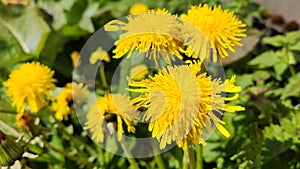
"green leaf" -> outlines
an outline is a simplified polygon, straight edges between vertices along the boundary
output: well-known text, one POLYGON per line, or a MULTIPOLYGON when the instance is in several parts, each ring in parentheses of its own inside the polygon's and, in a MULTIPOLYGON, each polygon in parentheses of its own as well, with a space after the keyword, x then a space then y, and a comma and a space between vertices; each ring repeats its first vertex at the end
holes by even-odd
POLYGON ((0 33, 1 51, 0 49, 1 61, 0 66, 5 66, 13 64, 30 59, 34 58, 34 54, 37 50, 39 45, 43 42, 42 37, 50 31, 49 27, 40 15, 39 10, 33 2, 29 4, 31 5, 23 9, 21 14, 13 17, 6 15, 2 15, 4 11, 0 11, 0 33))
POLYGON ((218 143, 212 142, 210 142, 204 146, 203 147, 203 158, 205 162, 209 163, 214 162, 221 156, 222 152, 221 144, 217 142, 218 143))
MULTIPOLYGON (((243 142, 246 143, 246 147, 239 148, 239 152, 231 156, 230 160, 236 161, 239 167, 234 167, 237 168, 260 168, 261 164, 261 160, 262 156, 261 155, 262 149, 263 135, 261 129, 259 128, 257 123, 251 123, 248 128, 250 134, 250 138, 248 139, 252 140, 247 143, 248 142, 243 142)), ((242 139, 245 140, 246 138, 242 139)))
POLYGON ((237 75, 237 79, 236 81, 237 85, 243 87, 241 88, 245 88, 253 84, 252 78, 253 80, 253 75, 251 74, 243 74, 238 76, 237 75))
POLYGON ((72 7, 71 6, 70 12, 69 10, 66 14, 67 19, 67 23, 71 25, 76 24, 78 24, 80 21, 82 17, 83 13, 87 7, 87 3, 89 3, 85 0, 76 0, 72 7))
POLYGON ((108 1, 106 5, 103 9, 110 11, 113 17, 118 18, 123 16, 127 14, 129 9, 130 5, 133 5, 133 2, 128 0, 123 0, 119 1, 108 1))
POLYGON ((293 31, 295 32, 291 32, 286 35, 287 41, 290 43, 288 44, 293 44, 297 42, 300 38, 300 31, 293 31))
POLYGON ((289 114, 287 116, 280 120, 280 123, 285 132, 287 132, 291 137, 295 137, 295 139, 299 137, 300 140, 300 137, 298 136, 297 135, 297 131, 300 126, 300 113, 299 111, 297 112, 289 112, 289 114))
POLYGON ((253 123, 250 127, 250 139, 251 141, 247 148, 247 152, 248 156, 255 159, 260 154, 262 150, 261 151, 262 146, 263 136, 261 129, 258 128, 258 124, 257 123, 253 123))
POLYGON ((275 65, 281 61, 278 57, 278 54, 276 52, 272 51, 268 51, 266 52, 265 52, 259 55, 252 60, 247 64, 252 65, 259 65, 260 68, 271 67, 275 65))
POLYGON ((185 1, 171 0, 166 4, 168 5, 167 9, 172 13, 174 13, 178 8, 185 7, 187 5, 185 1))
MULTIPOLYGON (((62 4, 65 4, 64 1, 58 2, 60 1, 55 1, 51 0, 49 1, 39 1, 38 0, 37 5, 53 18, 53 22, 52 20, 51 25, 55 30, 61 29, 60 28, 67 23, 66 15, 63 7, 66 6, 62 4)), ((68 1, 71 2, 73 1, 68 1)), ((70 6, 72 6, 71 4, 70 6)))
POLYGON ((19 35, 24 41, 27 46, 31 52, 35 51, 42 38, 42 36, 50 31, 50 29, 39 13, 39 9, 33 4, 35 3, 31 3, 31 5, 26 9, 25 14, 20 17, 9 21, 16 30, 19 35))
POLYGON ((280 125, 276 125, 272 124, 269 126, 265 127, 263 131, 264 137, 265 139, 276 140, 280 142, 284 142, 290 139, 290 136, 285 133, 283 129, 280 125))
POLYGON ((259 71, 255 71, 253 74, 253 80, 258 79, 258 78, 264 80, 268 79, 271 75, 269 75, 271 74, 267 71, 257 70, 259 71))
POLYGON ((61 33, 57 32, 51 32, 45 41, 45 43, 44 47, 40 53, 40 60, 45 64, 51 67, 55 64, 56 58, 59 52, 63 51, 65 43, 67 43, 69 39, 69 38, 61 33))
MULTIPOLYGON (((15 110, 16 109, 11 106, 11 100, 2 92, 4 88, 0 88, 0 111, 0 120, 4 122, 9 125, 15 129, 19 129, 18 128, 16 125, 16 114, 6 113, 6 111, 14 112, 15 110)), ((0 128, 2 128, 1 126, 0 128)))
POLYGON ((286 42, 286 38, 282 35, 278 35, 271 37, 267 37, 263 38, 262 42, 266 44, 272 45, 272 46, 276 47, 280 47, 284 46, 284 45, 286 42))
POLYGON ((45 162, 51 164, 51 163, 60 162, 54 157, 53 156, 53 155, 49 153, 42 153, 41 155, 36 158, 30 159, 32 161, 41 162, 45 162))
POLYGON ((299 53, 300 49, 300 40, 299 42, 295 44, 288 48, 291 50, 294 51, 298 51, 299 53))
POLYGON ((87 35, 90 33, 86 30, 84 30, 77 25, 67 25, 63 26, 60 30, 60 31, 63 35, 70 36, 78 37, 81 36, 87 35))
POLYGON ((293 140, 295 143, 299 143, 299 136, 297 135, 297 131, 300 125, 300 113, 298 112, 289 112, 289 114, 280 120, 280 125, 276 125, 272 124, 269 126, 264 128, 263 132, 265 137, 264 144, 263 160, 265 163, 274 158, 280 154, 286 151, 293 145, 293 140))
POLYGON ((294 65, 298 62, 296 61, 294 53, 290 51, 287 52, 288 62, 289 64, 294 65))
POLYGON ((94 2, 90 4, 89 4, 85 11, 84 12, 81 19, 79 23, 79 27, 83 29, 84 30, 86 30, 91 33, 95 31, 94 25, 93 24, 91 18, 98 9, 99 5, 99 2, 94 2))
MULTIPOLYGON (((50 142, 49 143, 56 148, 61 150, 64 151, 63 142, 62 144, 62 139, 58 134, 58 129, 57 127, 53 127, 52 132, 52 138, 50 142)), ((50 154, 51 154, 58 160, 62 162, 66 161, 65 160, 64 156, 63 155, 52 150, 50 150, 50 154)))
POLYGON ((8 26, 6 26, 19 42, 20 44, 23 48, 25 53, 34 52, 40 41, 42 36, 46 33, 50 31, 50 29, 46 23, 40 15, 39 10, 35 4, 34 3, 30 3, 31 5, 27 7, 26 8, 24 12, 21 16, 14 18, 9 18, 3 17, 3 20, 7 22, 8 26))
MULTIPOLYGON (((271 139, 266 139, 264 142, 264 150, 262 154, 263 155, 262 157, 263 163, 266 163, 273 158, 284 152, 289 149, 292 144, 289 140, 289 142, 282 142, 277 140, 271 139)), ((275 130, 270 131, 271 132, 275 130)), ((276 133, 278 133, 277 131, 276 133)))
POLYGON ((297 74, 289 78, 289 82, 288 83, 284 88, 282 92, 282 94, 280 98, 280 99, 284 99, 283 100, 289 97, 294 96, 299 97, 300 89, 300 73, 297 74))
POLYGON ((274 67, 276 74, 276 75, 281 76, 285 71, 288 67, 288 65, 287 64, 283 62, 278 62, 280 63, 277 63, 274 67))
POLYGON ((297 135, 297 131, 300 124, 300 113, 298 112, 289 112, 289 114, 285 117, 281 119, 280 120, 280 125, 272 125, 268 127, 265 127, 264 131, 263 132, 266 139, 265 139, 264 143, 265 147, 264 152, 264 161, 266 162, 282 153, 286 151, 292 146, 293 142, 298 143, 299 143, 299 136, 297 135))
POLYGON ((52 65, 52 70, 53 68, 56 72, 58 74, 62 75, 66 78, 71 78, 72 76, 73 67, 71 61, 71 60, 68 56, 66 57, 59 57, 61 56, 57 57, 54 65, 52 65))
MULTIPOLYGON (((25 54, 22 47, 18 41, 10 31, 8 28, 8 27, 3 26, 3 24, 9 24, 7 23, 0 22, 0 45, 1 43, 0 50, 1 60, 0 64, 1 68, 3 66, 11 65, 17 63, 18 61, 22 61, 27 59, 28 58, 24 59, 23 56, 25 54)), ((27 48, 27 46, 25 50, 29 49, 27 48)), ((1 22, 1 17, 0 20, 1 22)))
POLYGON ((123 60, 119 66, 120 66, 120 76, 118 80, 119 82, 118 89, 118 93, 126 94, 129 92, 125 89, 128 88, 129 88, 128 83, 126 79, 130 74, 131 64, 132 66, 131 61, 131 59, 128 59, 127 58, 123 59, 123 60))

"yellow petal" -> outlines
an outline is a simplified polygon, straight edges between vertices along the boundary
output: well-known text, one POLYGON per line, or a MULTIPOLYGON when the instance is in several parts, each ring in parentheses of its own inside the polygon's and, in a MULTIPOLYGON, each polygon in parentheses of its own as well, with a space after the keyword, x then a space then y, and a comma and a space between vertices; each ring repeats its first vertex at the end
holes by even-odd
POLYGON ((231 137, 230 136, 230 134, 221 124, 217 124, 216 126, 219 131, 227 138, 231 137))
POLYGON ((245 108, 241 106, 233 106, 226 104, 224 108, 225 111, 228 112, 243 111, 245 110, 245 108))
POLYGON ((105 51, 100 47, 98 47, 97 50, 92 53, 90 59, 90 64, 95 64, 98 60, 102 61, 103 60, 107 62, 110 62, 110 59, 106 51, 105 51))
POLYGON ((226 101, 231 101, 236 100, 239 96, 239 94, 235 94, 235 95, 231 97, 225 98, 226 101))
POLYGON ((142 65, 138 65, 134 67, 130 70, 130 77, 134 80, 140 80, 146 77, 146 76, 149 72, 149 71, 146 65, 144 64, 140 64, 142 65))

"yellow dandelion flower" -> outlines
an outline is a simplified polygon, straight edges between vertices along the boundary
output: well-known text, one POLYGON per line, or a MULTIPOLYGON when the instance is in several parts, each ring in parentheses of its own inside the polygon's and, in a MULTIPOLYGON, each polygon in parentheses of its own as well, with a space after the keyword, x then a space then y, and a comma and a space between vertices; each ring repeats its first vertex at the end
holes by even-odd
POLYGON ((87 120, 85 124, 85 129, 88 130, 92 133, 92 139, 97 142, 103 142, 104 138, 104 131, 109 130, 107 124, 111 122, 117 125, 116 127, 117 129, 118 141, 122 141, 122 134, 123 130, 122 123, 124 122, 127 127, 127 131, 132 133, 136 132, 132 122, 134 120, 138 120, 139 116, 137 112, 130 102, 129 97, 119 94, 108 94, 101 97, 96 100, 96 101, 90 108, 87 115, 87 120))
POLYGON ((147 5, 140 3, 139 4, 135 4, 130 8, 129 13, 130 14, 135 14, 142 13, 148 11, 148 9, 149 9, 147 5))
POLYGON ((110 62, 110 60, 109 56, 106 51, 103 50, 102 47, 98 47, 97 50, 92 53, 90 57, 90 64, 95 64, 98 60, 102 61, 103 60, 107 62, 110 62))
POLYGON ((240 92, 241 88, 234 85, 235 77, 222 83, 219 79, 213 80, 205 73, 199 74, 200 70, 201 62, 197 62, 193 64, 178 66, 169 66, 165 69, 160 70, 154 77, 140 81, 130 81, 129 85, 135 88, 130 88, 129 91, 141 93, 141 95, 133 99, 132 102, 137 108, 148 108, 143 118, 147 121, 150 121, 148 130, 152 132, 152 136, 156 138, 160 143, 160 148, 163 149, 168 144, 174 141, 181 147, 185 148, 184 140, 188 139, 193 141, 195 143, 204 143, 209 133, 213 134, 214 132, 213 128, 216 127, 220 132, 226 136, 228 136, 228 131, 220 124, 224 123, 220 119, 223 110, 232 112, 244 110, 244 108, 239 106, 229 106, 224 101, 236 99, 236 97, 232 98, 227 98, 222 96, 221 93, 228 92, 240 92))
POLYGON ((81 62, 79 58, 79 53, 77 51, 73 51, 75 52, 72 52, 70 56, 72 60, 72 63, 74 67, 77 67, 81 65, 81 62))
POLYGON ((61 121, 61 120, 66 119, 67 121, 70 111, 69 102, 73 100, 76 104, 80 104, 84 102, 84 101, 88 99, 90 93, 87 87, 88 86, 85 86, 81 83, 78 84, 73 82, 74 83, 68 83, 61 92, 57 95, 56 100, 57 101, 52 104, 52 110, 55 111, 55 118, 61 121))
POLYGON ((143 13, 138 15, 131 15, 126 18, 129 21, 126 23, 120 20, 115 20, 110 22, 104 26, 106 31, 124 31, 124 33, 120 35, 118 40, 115 42, 116 48, 112 53, 115 53, 114 58, 120 58, 125 55, 129 58, 135 49, 141 54, 146 54, 146 57, 153 58, 157 64, 157 60, 162 56, 167 62, 170 62, 170 58, 174 60, 174 56, 182 58, 180 51, 184 50, 180 47, 180 41, 174 38, 173 33, 178 31, 177 28, 178 22, 176 16, 171 15, 168 11, 159 9, 151 10, 150 9, 147 13, 143 13))
POLYGON ((140 64, 142 65, 138 65, 134 67, 130 70, 130 77, 134 80, 140 80, 144 78, 149 74, 149 70, 147 66, 144 64, 140 64))
MULTIPOLYGON (((240 37, 245 37, 246 35, 244 32, 246 31, 245 27, 246 25, 234 15, 234 13, 227 10, 222 10, 220 6, 209 7, 206 3, 205 5, 193 6, 189 9, 187 14, 184 14, 179 17, 186 21, 187 21, 198 28, 210 41, 212 48, 216 49, 221 58, 224 58, 228 56, 228 49, 234 52, 236 46, 243 46, 240 42, 240 37)), ((196 50, 192 47, 197 56, 201 52, 196 50)), ((213 60, 216 61, 216 56, 214 56, 213 60)), ((195 43, 199 43, 196 40, 195 43)), ((189 51, 189 55, 191 55, 189 51)))
POLYGON ((16 125, 20 128, 30 129, 29 128, 29 127, 33 122, 33 120, 31 116, 26 112, 22 112, 24 113, 18 113, 16 116, 16 125))
POLYGON ((7 96, 11 97, 12 101, 12 105, 17 108, 17 112, 21 113, 25 111, 26 106, 28 105, 31 112, 37 112, 43 107, 47 104, 47 97, 51 98, 49 90, 53 90, 57 87, 53 84, 56 80, 52 77, 54 73, 50 68, 37 62, 33 62, 31 63, 25 63, 11 72, 8 80, 3 83, 3 86, 8 88, 5 92, 7 96))

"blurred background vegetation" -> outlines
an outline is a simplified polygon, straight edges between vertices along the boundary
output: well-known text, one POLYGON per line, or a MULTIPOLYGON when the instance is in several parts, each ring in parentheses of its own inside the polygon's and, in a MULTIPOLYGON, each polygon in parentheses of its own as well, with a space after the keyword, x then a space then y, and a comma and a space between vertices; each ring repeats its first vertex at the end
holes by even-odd
MULTIPOLYGON (((7 135, 15 139, 23 135, 20 142, 28 154, 24 157, 20 157, 15 165, 24 168, 128 168, 132 167, 126 158, 109 153, 97 146, 84 132, 77 118, 75 113, 71 113, 69 119, 61 122, 49 117, 47 113, 40 112, 36 115, 39 120, 34 122, 34 127, 27 129, 17 127, 15 109, 11 107, 11 101, 4 93, 2 83, 7 79, 10 72, 21 63, 35 60, 47 65, 55 71, 56 85, 61 88, 67 83, 72 81, 73 64, 70 56, 72 52, 80 50, 91 35, 109 21, 127 15, 131 6, 137 3, 144 3, 150 8, 165 8, 172 13, 182 14, 191 6, 206 3, 210 5, 221 4, 222 8, 234 11, 237 16, 247 24, 247 31, 248 37, 241 41, 245 46, 238 48, 237 52, 222 61, 227 77, 237 74, 237 84, 244 88, 240 94, 240 99, 234 102, 245 107, 246 111, 233 114, 225 113, 223 119, 226 123, 225 127, 230 131, 231 137, 227 139, 218 133, 209 139, 203 149, 203 157, 196 157, 197 161, 203 158, 204 168, 226 168, 230 169, 241 168, 265 168, 300 169, 300 163, 300 42, 300 35, 298 22, 286 17, 286 15, 272 11, 266 7, 250 0, 191 0, 187 1, 171 0, 32 0, 3 0, 0 4, 0 122, 0 129, 7 135)), ((182 150, 174 146, 169 152, 163 153, 159 159, 155 157, 136 159, 140 168, 182 168, 182 150), (164 166, 158 166, 157 160, 163 160, 164 166)), ((283 1, 288 5, 293 6, 289 1, 283 1)), ((108 67, 106 71, 114 71, 108 67)))

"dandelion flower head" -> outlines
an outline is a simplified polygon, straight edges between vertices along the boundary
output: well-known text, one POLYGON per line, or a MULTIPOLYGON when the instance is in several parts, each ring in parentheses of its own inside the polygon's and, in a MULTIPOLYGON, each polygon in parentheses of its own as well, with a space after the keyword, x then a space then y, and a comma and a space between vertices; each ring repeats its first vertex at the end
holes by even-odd
POLYGON ((65 119, 66 121, 70 112, 70 108, 69 104, 72 100, 77 103, 75 104, 80 104, 87 100, 89 96, 89 92, 88 88, 81 83, 76 83, 72 82, 74 83, 68 83, 58 95, 57 94, 56 101, 52 104, 52 108, 55 112, 55 118, 61 121, 61 120, 65 119))
POLYGON ((72 63, 74 67, 77 67, 81 65, 81 62, 79 58, 79 53, 77 51, 73 51, 70 56, 72 60, 72 63))
POLYGON ((103 60, 107 62, 110 62, 110 59, 108 53, 105 51, 104 51, 102 47, 98 47, 97 50, 92 53, 90 57, 90 64, 94 64, 98 61, 102 61, 103 60))
POLYGON ((175 32, 178 24, 177 17, 171 14, 164 9, 157 9, 153 10, 150 10, 146 13, 131 15, 126 18, 128 22, 127 23, 120 20, 115 20, 110 22, 104 26, 106 31, 125 31, 119 37, 119 39, 115 42, 116 48, 113 52, 116 55, 112 56, 115 58, 119 58, 125 56, 130 57, 133 51, 136 50, 141 54, 146 54, 146 57, 153 58, 156 62, 161 56, 168 62, 170 62, 170 58, 174 60, 174 56, 182 58, 180 51, 184 49, 180 46, 180 41, 179 41, 173 37, 172 33, 175 32))
MULTIPOLYGON (((213 48, 216 49, 221 58, 224 58, 228 56, 228 49, 234 52, 236 46, 243 46, 240 42, 240 38, 246 36, 245 31, 246 25, 234 15, 234 13, 227 10, 222 10, 220 6, 209 7, 206 3, 205 5, 193 6, 188 10, 187 14, 183 14, 179 17, 182 19, 189 22, 197 27, 210 41, 213 48)), ((195 51, 197 55, 200 51, 195 51)), ((214 62, 216 59, 214 57, 214 62)))
POLYGON ((7 96, 11 97, 12 101, 12 105, 17 108, 17 112, 21 113, 25 111, 26 106, 29 106, 30 111, 35 113, 39 111, 43 107, 47 104, 47 98, 52 98, 49 91, 55 89, 56 87, 53 82, 57 81, 53 78, 54 72, 50 68, 37 62, 30 63, 25 63, 11 72, 8 80, 3 83, 3 84, 7 89, 5 92, 7 96))
POLYGON ((134 4, 129 10, 129 14, 135 14, 142 13, 148 11, 148 9, 149 9, 147 5, 140 3, 136 4, 134 4))
POLYGON ((217 127, 222 134, 228 137, 229 135, 226 129, 221 125, 225 122, 222 122, 219 117, 223 114, 222 110, 232 112, 243 110, 245 108, 238 106, 231 106, 225 103, 226 100, 233 100, 237 98, 237 94, 232 98, 228 98, 221 96, 221 92, 229 92, 234 93, 239 92, 242 88, 233 84, 235 80, 234 76, 229 80, 222 82, 219 79, 213 80, 205 73, 199 73, 200 71, 201 62, 197 62, 189 65, 175 66, 169 66, 166 68, 161 70, 153 77, 140 81, 135 81, 131 80, 128 84, 132 87, 128 91, 140 93, 142 94, 131 101, 138 108, 146 108, 147 110, 143 118, 147 121, 150 121, 148 130, 152 132, 152 137, 155 137, 160 143, 160 148, 163 149, 168 144, 174 141, 181 147, 185 148, 184 145, 185 140, 188 139, 196 143, 204 143, 209 134, 213 134, 214 132, 213 128, 217 127))
POLYGON ((107 124, 112 122, 117 129, 117 135, 118 141, 122 141, 123 125, 124 122, 127 127, 127 131, 133 133, 135 132, 135 128, 133 125, 133 120, 138 120, 139 116, 135 109, 130 103, 129 97, 121 94, 107 94, 97 99, 95 103, 91 105, 91 106, 87 114, 87 120, 85 124, 85 129, 90 131, 92 135, 92 139, 97 142, 104 142, 104 131, 109 131, 107 124))
POLYGON ((30 124, 34 123, 33 122, 33 120, 31 116, 31 115, 26 112, 22 112, 24 113, 18 113, 16 116, 16 125, 20 128, 30 129, 29 128, 30 124))

